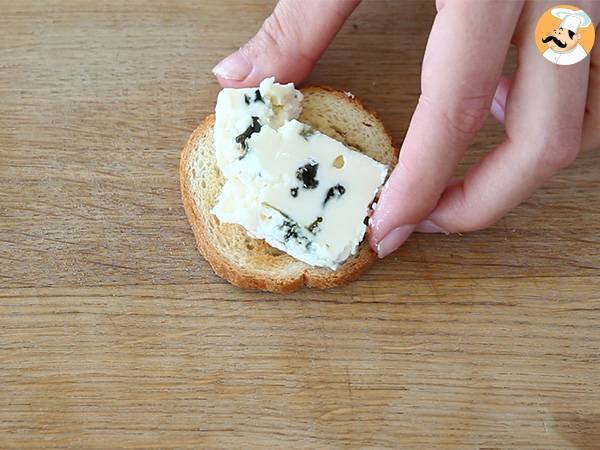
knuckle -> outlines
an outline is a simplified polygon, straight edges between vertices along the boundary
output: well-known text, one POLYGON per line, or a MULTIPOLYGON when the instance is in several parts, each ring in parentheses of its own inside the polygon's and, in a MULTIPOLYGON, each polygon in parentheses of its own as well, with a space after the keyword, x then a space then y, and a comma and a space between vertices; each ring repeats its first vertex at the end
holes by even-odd
POLYGON ((562 169, 570 165, 576 158, 580 149, 581 133, 564 130, 558 130, 556 137, 553 141, 545 146, 541 152, 540 164, 543 169, 547 169, 552 172, 562 169))
POLYGON ((284 54, 285 44, 285 38, 283 34, 284 33, 279 20, 274 13, 265 20, 257 34, 243 46, 242 50, 253 59, 262 55, 267 54, 273 56, 284 54))
POLYGON ((456 219, 455 223, 451 227, 445 228, 452 232, 472 232, 486 229, 494 225, 500 220, 503 215, 501 210, 491 207, 481 208, 481 198, 473 197, 473 191, 466 191, 463 185, 459 190, 459 194, 455 198, 456 202, 452 211, 453 215, 456 219))
POLYGON ((244 45, 243 50, 248 54, 255 57, 265 54, 275 56, 285 54, 288 44, 286 43, 293 39, 293 37, 287 36, 292 32, 292 27, 284 27, 283 20, 280 16, 280 14, 276 9, 263 23, 257 34, 249 41, 244 45))
POLYGON ((259 31, 244 47, 244 51, 252 56, 270 55, 275 65, 286 59, 280 57, 288 57, 293 56, 293 59, 304 60, 310 63, 315 61, 306 50, 302 36, 302 32, 299 28, 295 20, 296 16, 279 5, 273 12, 263 23, 259 31))
POLYGON ((491 101, 490 96, 480 95, 460 97, 452 107, 447 110, 446 115, 446 119, 449 126, 456 132, 470 136, 476 133, 482 126, 488 115, 491 101))
POLYGON ((272 45, 280 49, 281 50, 284 46, 285 41, 286 37, 286 31, 282 24, 282 20, 281 20, 277 11, 274 11, 262 24, 261 31, 267 41, 272 45))
POLYGON ((552 170, 559 170, 564 168, 570 165, 575 159, 578 153, 579 152, 571 147, 566 147, 558 148, 549 148, 544 154, 543 162, 546 167, 552 170))
POLYGON ((483 95, 477 94, 460 96, 456 98, 435 101, 429 96, 422 94, 419 101, 436 110, 436 114, 443 123, 447 129, 449 134, 457 137, 462 140, 472 138, 482 126, 488 115, 492 99, 490 95, 483 95))

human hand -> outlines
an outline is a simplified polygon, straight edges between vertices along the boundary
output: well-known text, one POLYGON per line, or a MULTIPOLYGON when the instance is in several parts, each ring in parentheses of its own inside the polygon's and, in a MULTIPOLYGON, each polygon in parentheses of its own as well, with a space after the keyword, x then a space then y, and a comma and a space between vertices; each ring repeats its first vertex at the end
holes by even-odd
POLYGON ((257 86, 265 77, 274 76, 279 83, 293 82, 297 84, 305 79, 351 13, 361 0, 280 0, 272 14, 266 19, 257 34, 238 50, 224 59, 212 69, 221 86, 236 88, 257 86))
MULTIPOLYGON (((555 4, 548 2, 498 1, 437 1, 438 12, 429 37, 422 68, 421 95, 402 146, 399 162, 384 187, 370 223, 369 242, 381 258, 400 247, 413 231, 446 233, 473 231, 489 227, 525 199, 556 172, 571 163, 582 147, 586 149, 600 147, 600 45, 596 45, 591 57, 573 66, 554 66, 539 55, 533 40, 535 24, 543 12, 555 4), (452 179, 456 167, 491 109, 495 117, 506 124, 506 140, 468 171, 463 180, 452 179), (512 79, 500 77, 510 42, 515 44, 519 52, 517 69, 512 79)), ((254 38, 214 68, 215 74, 223 87, 240 87, 257 85, 263 78, 273 75, 282 82, 303 81, 359 1, 282 0, 254 38)), ((598 23, 600 3, 589 0, 579 5, 598 23)))
MULTIPOLYGON (((400 246, 413 231, 446 233, 473 231, 489 227, 520 203, 556 172, 571 163, 582 145, 582 126, 585 120, 584 146, 600 145, 600 120, 599 49, 595 48, 593 82, 590 86, 586 115, 586 95, 590 72, 589 58, 572 66, 554 66, 539 55, 533 39, 536 22, 544 11, 554 5, 549 2, 469 2, 438 2, 438 12, 429 39, 423 63, 421 86, 422 92, 403 144, 399 162, 383 190, 372 220, 371 244, 383 257, 400 246), (507 139, 469 170, 463 180, 454 180, 451 175, 486 118, 490 107, 495 116, 505 124, 507 139), (518 67, 512 79, 499 78, 511 39, 518 49, 518 67), (450 49, 447 42, 459 43, 450 49)), ((580 6, 590 14, 597 14, 597 5, 589 2, 580 6)))

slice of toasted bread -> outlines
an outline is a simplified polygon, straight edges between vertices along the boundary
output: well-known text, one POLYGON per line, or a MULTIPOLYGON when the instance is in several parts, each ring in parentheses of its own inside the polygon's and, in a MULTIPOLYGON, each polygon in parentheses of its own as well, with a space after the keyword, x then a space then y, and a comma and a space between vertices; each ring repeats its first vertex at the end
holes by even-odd
MULTIPOLYGON (((242 227, 236 224, 221 223, 211 212, 224 183, 224 179, 216 163, 213 139, 214 115, 209 115, 192 134, 182 152, 180 164, 180 181, 184 207, 194 233, 199 250, 210 264, 217 275, 240 287, 279 292, 292 292, 304 286, 323 288, 328 288, 347 283, 355 279, 376 261, 376 254, 371 250, 366 241, 362 242, 356 255, 352 256, 335 271, 328 268, 310 266, 272 247, 264 241, 251 238, 242 227)), ((301 90, 304 96, 302 113, 299 120, 312 126, 323 133, 391 167, 397 163, 398 152, 380 120, 351 95, 326 87, 308 87, 301 90)))

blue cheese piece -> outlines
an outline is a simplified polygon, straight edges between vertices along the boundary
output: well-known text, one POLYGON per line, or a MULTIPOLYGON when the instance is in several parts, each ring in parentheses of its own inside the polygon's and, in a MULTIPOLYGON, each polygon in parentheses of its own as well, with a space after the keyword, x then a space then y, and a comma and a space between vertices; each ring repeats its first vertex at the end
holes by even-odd
POLYGON ((248 142, 254 133, 259 131, 263 125, 276 129, 287 121, 298 117, 301 111, 302 94, 291 83, 283 85, 274 82, 274 77, 263 80, 258 88, 236 89, 226 88, 220 92, 217 99, 216 114, 216 120, 214 130, 217 164, 225 176, 229 175, 229 165, 233 162, 244 157, 248 150, 248 142))
MULTIPOLYGON (((366 231, 365 221, 370 205, 387 176, 386 166, 291 118, 297 111, 293 111, 279 126, 269 126, 269 118, 274 117, 268 112, 263 113, 261 127, 247 139, 248 148, 244 155, 229 159, 224 170, 226 181, 213 212, 222 222, 236 223, 244 227, 250 236, 265 240, 271 245, 310 265, 328 267, 334 270, 350 256, 356 253, 366 231)), ((226 109, 217 106, 217 122, 226 109)), ((217 141, 217 153, 221 149, 217 141)))

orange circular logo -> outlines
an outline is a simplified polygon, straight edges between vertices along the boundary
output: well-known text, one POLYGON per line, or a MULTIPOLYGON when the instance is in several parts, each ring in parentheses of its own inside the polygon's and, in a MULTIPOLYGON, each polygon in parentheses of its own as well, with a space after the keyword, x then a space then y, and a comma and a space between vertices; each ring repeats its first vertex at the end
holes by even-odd
POLYGON ((539 19, 535 31, 535 42, 539 51, 546 60, 558 65, 571 65, 580 62, 590 54, 595 40, 595 30, 592 21, 587 13, 577 7, 569 5, 559 5, 546 11, 539 19))

